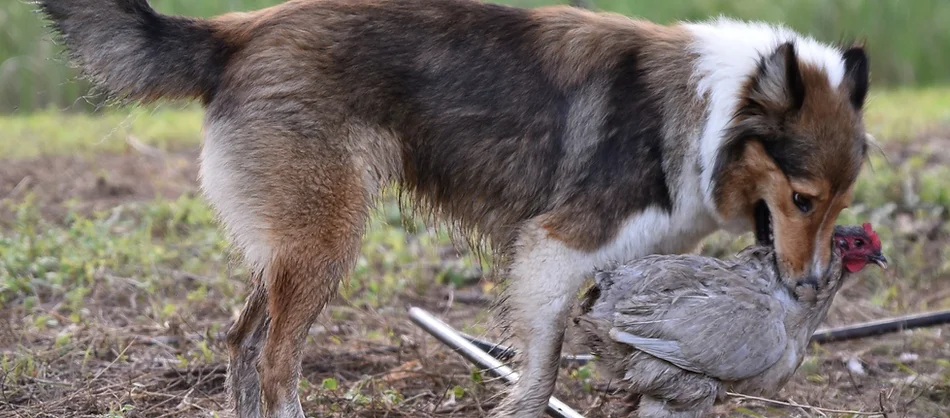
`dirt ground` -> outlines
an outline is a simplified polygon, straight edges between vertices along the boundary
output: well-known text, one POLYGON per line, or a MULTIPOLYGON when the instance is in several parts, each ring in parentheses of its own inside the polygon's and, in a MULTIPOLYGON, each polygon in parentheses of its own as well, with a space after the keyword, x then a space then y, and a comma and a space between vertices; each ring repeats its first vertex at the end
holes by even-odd
MULTIPOLYGON (((0 312, 0 351, 4 356, 4 374, 8 358, 28 355, 43 366, 44 374, 0 380, 0 417, 82 417, 91 416, 166 417, 227 416, 224 386, 226 353, 222 333, 233 320, 239 304, 223 310, 207 300, 188 300, 182 290, 176 304, 192 307, 188 322, 150 323, 138 317, 133 295, 140 290, 130 286, 96 286, 86 298, 93 320, 77 323, 61 317, 60 324, 69 324, 72 350, 57 348, 57 331, 36 331, 23 321, 25 307, 7 304, 0 312), (207 349, 206 361, 181 362, 183 354, 207 349)), ((489 298, 476 278, 459 287, 431 286, 421 293, 406 291, 385 307, 353 306, 341 298, 334 302, 334 315, 323 315, 313 329, 304 359, 301 398, 309 416, 412 417, 479 417, 495 404, 503 384, 473 371, 473 367, 412 324, 406 314, 408 306, 420 306, 461 329, 476 323, 490 323, 489 298)), ((949 325, 860 340, 814 346, 795 379, 773 401, 733 397, 716 409, 717 416, 835 416, 950 417, 949 325)), ((197 150, 190 149, 149 156, 138 151, 95 157, 44 157, 32 160, 0 161, 0 199, 16 201, 32 190, 47 219, 61 219, 71 204, 82 213, 105 211, 127 203, 196 192, 197 150)), ((923 282, 904 279, 901 256, 893 254, 891 269, 866 282, 855 281, 839 295, 825 325, 840 325, 918 311, 920 306, 947 307, 950 302, 950 285, 945 278, 923 282), (896 309, 873 303, 870 299, 888 285, 897 288, 903 300, 916 302, 896 309)), ((556 396, 590 418, 624 416, 623 394, 578 365, 563 366, 556 396)), ((912 215, 894 213, 891 223, 910 215, 911 231, 895 239, 916 242, 924 240, 935 270, 948 238, 942 224, 933 226, 912 215)), ((178 283, 186 291, 205 279, 179 272, 178 283)), ((890 157, 900 159, 920 143, 912 143, 888 150, 890 157)), ((14 211, 0 208, 0 228, 10 227, 14 211)), ((243 277, 235 275, 230 279, 238 294, 243 294, 243 277)), ((490 325, 478 335, 494 340, 500 336, 490 325)), ((575 344, 567 344, 564 352, 584 352, 575 344)))

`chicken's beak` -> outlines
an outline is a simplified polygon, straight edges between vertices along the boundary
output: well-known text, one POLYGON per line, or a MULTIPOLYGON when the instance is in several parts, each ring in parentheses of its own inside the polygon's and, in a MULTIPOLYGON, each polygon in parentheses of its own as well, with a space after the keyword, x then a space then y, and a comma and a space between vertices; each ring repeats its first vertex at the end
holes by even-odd
POLYGON ((888 262, 886 258, 881 253, 877 253, 871 255, 868 257, 869 261, 874 263, 881 267, 882 269, 886 270, 888 266, 888 262))

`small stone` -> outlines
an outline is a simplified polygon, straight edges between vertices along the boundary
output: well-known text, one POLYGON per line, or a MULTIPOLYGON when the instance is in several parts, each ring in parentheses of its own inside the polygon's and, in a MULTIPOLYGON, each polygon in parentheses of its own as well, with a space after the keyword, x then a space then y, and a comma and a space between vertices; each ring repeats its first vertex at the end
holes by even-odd
POLYGON ((854 374, 863 376, 867 374, 862 363, 858 358, 852 356, 847 362, 847 366, 850 371, 854 374))
POLYGON ((919 355, 914 353, 903 353, 899 356, 898 361, 901 363, 907 364, 912 363, 918 360, 919 359, 919 355))

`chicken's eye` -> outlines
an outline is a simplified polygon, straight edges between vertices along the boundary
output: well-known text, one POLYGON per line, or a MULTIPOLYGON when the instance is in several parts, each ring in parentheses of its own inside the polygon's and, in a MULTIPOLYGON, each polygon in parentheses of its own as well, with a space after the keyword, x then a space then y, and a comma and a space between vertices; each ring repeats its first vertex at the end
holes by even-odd
POLYGON ((837 241, 837 243, 839 247, 846 250, 850 248, 849 247, 847 240, 841 239, 837 241))
POLYGON ((865 242, 861 239, 855 239, 854 244, 856 248, 860 248, 863 247, 864 243, 865 242))
POLYGON ((809 213, 812 209, 812 203, 810 199, 796 192, 792 196, 794 203, 802 213, 809 213))

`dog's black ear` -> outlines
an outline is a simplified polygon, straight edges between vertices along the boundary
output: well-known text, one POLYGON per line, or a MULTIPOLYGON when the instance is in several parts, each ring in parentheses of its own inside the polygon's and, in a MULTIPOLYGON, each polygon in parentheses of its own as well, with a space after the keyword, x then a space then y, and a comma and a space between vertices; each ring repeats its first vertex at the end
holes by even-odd
POLYGON ((868 90, 869 86, 869 61, 863 46, 852 46, 843 52, 843 57, 845 68, 845 78, 849 84, 850 92, 849 98, 853 106, 857 109, 863 108, 868 90))
POLYGON ((768 108, 783 107, 787 110, 796 110, 800 109, 804 101, 806 91, 793 42, 787 42, 778 46, 770 55, 762 57, 759 63, 757 73, 750 86, 750 97, 761 106, 768 108))

